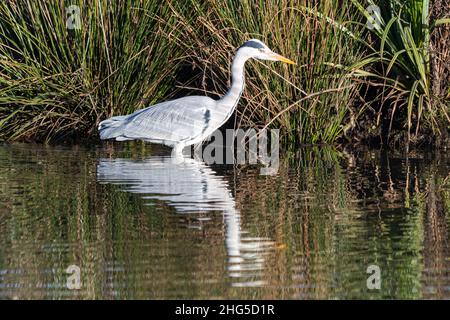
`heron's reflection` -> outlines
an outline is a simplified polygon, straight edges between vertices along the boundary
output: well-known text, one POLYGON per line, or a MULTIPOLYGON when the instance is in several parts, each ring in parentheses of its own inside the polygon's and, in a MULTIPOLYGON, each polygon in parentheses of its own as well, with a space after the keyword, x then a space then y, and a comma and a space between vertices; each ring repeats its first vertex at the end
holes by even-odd
MULTIPOLYGON (((97 168, 97 180, 101 183, 110 183, 125 186, 125 191, 141 194, 144 199, 156 199, 164 201, 176 209, 178 213, 184 213, 222 211, 226 228, 226 237, 225 241, 228 257, 228 265, 229 275, 236 278, 251 277, 255 275, 264 268, 264 258, 269 248, 273 247, 273 242, 266 238, 254 237, 245 237, 246 232, 241 227, 240 213, 236 208, 235 201, 226 181, 205 164, 193 159, 186 158, 181 162, 175 161, 170 157, 153 157, 143 160, 119 159, 100 159, 97 168)), ((263 281, 245 281, 233 283, 237 285, 263 285, 263 281)))

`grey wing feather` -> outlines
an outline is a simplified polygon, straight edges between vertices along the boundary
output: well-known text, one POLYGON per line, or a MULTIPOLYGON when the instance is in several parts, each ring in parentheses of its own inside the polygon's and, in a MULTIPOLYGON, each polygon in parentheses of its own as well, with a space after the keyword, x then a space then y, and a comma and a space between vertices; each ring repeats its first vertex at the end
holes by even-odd
POLYGON ((216 103, 213 99, 206 97, 191 96, 161 103, 155 105, 138 111, 128 116, 124 126, 122 136, 126 139, 140 139, 172 145, 183 141, 192 140, 204 133, 210 124, 211 109, 213 109, 216 103))

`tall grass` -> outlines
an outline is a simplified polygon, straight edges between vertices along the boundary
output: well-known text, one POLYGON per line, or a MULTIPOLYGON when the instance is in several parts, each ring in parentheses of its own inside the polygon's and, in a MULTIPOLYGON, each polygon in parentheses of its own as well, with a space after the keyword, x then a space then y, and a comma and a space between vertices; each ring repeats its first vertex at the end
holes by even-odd
POLYGON ((349 65, 361 58, 360 43, 346 37, 340 28, 331 26, 325 21, 300 8, 305 7, 311 11, 320 12, 343 24, 356 14, 356 9, 346 2, 336 0, 326 1, 243 1, 189 0, 193 13, 188 16, 184 15, 174 2, 173 7, 177 19, 185 31, 178 42, 183 44, 192 65, 196 66, 197 78, 188 87, 200 87, 205 91, 215 95, 222 95, 229 85, 231 61, 237 47, 250 38, 259 38, 274 50, 296 61, 298 66, 288 66, 280 64, 255 61, 249 61, 247 69, 246 88, 238 108, 239 118, 235 125, 250 125, 256 127, 264 127, 268 125, 280 128, 286 142, 292 145, 314 143, 332 143, 342 134, 345 127, 344 121, 348 116, 349 107, 358 97, 359 83, 340 70, 329 65, 329 62, 349 65))
POLYGON ((216 97, 224 94, 230 84, 230 64, 237 47, 250 38, 260 38, 276 51, 296 61, 298 66, 252 60, 248 63, 246 89, 239 105, 235 126, 278 127, 288 145, 329 143, 356 131, 367 135, 381 128, 383 116, 387 114, 389 130, 395 125, 408 134, 407 141, 415 141, 421 133, 438 135, 448 133, 449 109, 450 51, 446 39, 450 34, 448 24, 448 1, 410 0, 406 1, 388 0, 375 3, 371 0, 324 0, 234 1, 202 0, 166 1, 99 0, 47 1, 12 0, 0 2, 0 140, 47 140, 70 136, 96 136, 96 123, 110 116, 127 113, 182 93, 201 93, 216 97), (66 10, 71 4, 81 7, 81 30, 68 30, 66 10), (365 8, 373 3, 381 6, 381 24, 368 32, 365 28, 366 19, 373 19, 365 8), (367 93, 361 83, 374 85, 380 90, 367 93), (374 112, 372 101, 382 101, 382 107, 374 112))
POLYGON ((448 85, 448 74, 450 70, 441 70, 450 59, 448 40, 436 38, 435 44, 442 44, 440 50, 432 50, 433 43, 430 36, 437 30, 450 22, 448 8, 441 13, 448 17, 432 17, 430 11, 436 6, 440 6, 447 1, 416 0, 400 1, 395 0, 376 2, 369 0, 365 1, 351 0, 355 5, 374 27, 369 36, 375 37, 375 41, 371 42, 366 39, 361 39, 372 52, 357 64, 361 68, 371 67, 374 74, 369 75, 383 85, 382 102, 388 102, 390 117, 389 133, 394 121, 402 123, 407 131, 407 142, 416 142, 420 133, 430 131, 435 135, 447 134, 448 126, 450 121, 449 112, 450 105, 443 92, 448 85), (379 5, 381 15, 378 16, 379 23, 365 8, 370 5, 379 5), (390 93, 385 93, 386 89, 391 89, 390 93), (433 69, 432 65, 442 67, 433 69))
POLYGON ((124 0, 118 1, 96 0, 47 1, 12 0, 0 2, 0 139, 16 140, 30 139, 47 140, 75 135, 95 135, 98 121, 115 114, 127 113, 163 98, 173 87, 173 74, 176 66, 177 46, 160 34, 167 32, 171 19, 170 10, 163 2, 155 0, 138 1, 124 0), (67 29, 66 24, 68 17, 65 9, 77 4, 81 10, 81 29, 67 29))

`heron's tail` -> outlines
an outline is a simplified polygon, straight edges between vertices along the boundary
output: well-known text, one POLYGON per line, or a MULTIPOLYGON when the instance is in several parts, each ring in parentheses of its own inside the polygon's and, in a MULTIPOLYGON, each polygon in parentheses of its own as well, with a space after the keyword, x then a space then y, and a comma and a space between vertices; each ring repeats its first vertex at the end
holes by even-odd
POLYGON ((98 128, 99 133, 102 140, 108 139, 119 138, 123 135, 123 126, 126 122, 125 121, 127 117, 128 116, 116 116, 105 120, 99 123, 98 128))

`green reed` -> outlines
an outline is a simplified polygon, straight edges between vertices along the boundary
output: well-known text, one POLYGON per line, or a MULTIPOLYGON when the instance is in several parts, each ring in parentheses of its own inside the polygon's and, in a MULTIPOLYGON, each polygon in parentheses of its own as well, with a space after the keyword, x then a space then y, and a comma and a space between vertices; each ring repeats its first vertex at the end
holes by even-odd
POLYGON ((135 2, 130 0, 112 1, 101 0, 51 1, 12 0, 0 3, 0 139, 16 140, 21 139, 49 140, 58 137, 96 135, 96 123, 107 117, 130 112, 162 98, 173 88, 173 70, 177 68, 176 48, 170 40, 160 35, 170 27, 167 23, 171 19, 169 9, 163 2, 152 0, 135 2), (71 5, 78 5, 80 9, 80 29, 67 28, 66 21, 75 17, 65 11, 71 5))
MULTIPOLYGON (((438 17, 431 12, 438 5, 428 0, 416 0, 400 1, 394 0, 377 2, 370 0, 365 1, 351 0, 354 4, 373 26, 369 36, 361 39, 371 53, 358 63, 359 68, 371 69, 370 78, 382 85, 382 92, 380 96, 382 103, 388 106, 390 118, 389 133, 393 122, 402 122, 407 131, 408 138, 406 142, 415 141, 420 133, 430 131, 435 135, 446 134, 450 120, 448 113, 450 104, 445 92, 441 92, 443 87, 448 87, 449 71, 447 65, 447 77, 444 71, 435 67, 450 59, 448 44, 436 51, 436 44, 446 40, 436 39, 437 29, 445 27, 450 21, 447 8, 447 17, 438 17), (379 15, 371 14, 366 10, 366 6, 378 4, 381 11, 379 15), (369 42, 370 37, 374 37, 374 41, 369 42)), ((448 27, 445 34, 449 37, 450 33, 448 27)))
MULTIPOLYGON (((289 66, 277 63, 250 61, 247 68, 246 88, 241 102, 238 108, 239 118, 236 122, 236 126, 247 125, 262 127, 270 126, 280 128, 284 138, 289 144, 332 143, 343 133, 349 114, 349 105, 353 104, 358 95, 359 83, 337 68, 328 65, 329 61, 340 64, 353 64, 360 56, 359 50, 361 46, 358 42, 347 38, 339 27, 330 27, 326 22, 301 8, 304 7, 315 12, 320 12, 341 23, 352 19, 357 12, 351 5, 340 1, 292 1, 288 0, 272 2, 258 1, 220 1, 212 0, 204 1, 190 0, 194 13, 188 16, 183 16, 182 10, 174 6, 178 19, 186 31, 181 40, 197 72, 197 82, 203 90, 218 95, 223 94, 229 85, 231 61, 237 47, 249 38, 259 38, 274 50, 296 61, 297 66, 289 66)), ((196 86, 188 84, 189 88, 196 86)))
POLYGON ((450 53, 445 42, 438 40, 448 35, 447 18, 438 19, 427 0, 381 1, 381 24, 368 31, 364 24, 374 18, 365 10, 373 1, 341 1, 337 0, 317 1, 296 0, 260 1, 207 0, 163 1, 102 0, 50 1, 12 0, 0 3, 0 140, 47 140, 71 137, 96 137, 98 122, 113 115, 126 114, 156 102, 186 93, 199 93, 217 97, 224 94, 230 84, 230 64, 237 47, 250 38, 260 38, 276 51, 296 61, 296 66, 252 60, 248 64, 246 89, 239 105, 235 126, 272 127, 280 128, 285 143, 289 145, 332 143, 343 137, 351 138, 354 133, 365 136, 380 129, 384 113, 390 118, 389 133, 393 123, 403 128, 411 142, 421 133, 439 134, 448 132, 448 80, 450 72, 445 70, 450 53), (80 6, 81 29, 67 29, 67 8, 73 4, 80 6), (378 112, 375 107, 380 100, 382 106, 378 112))

